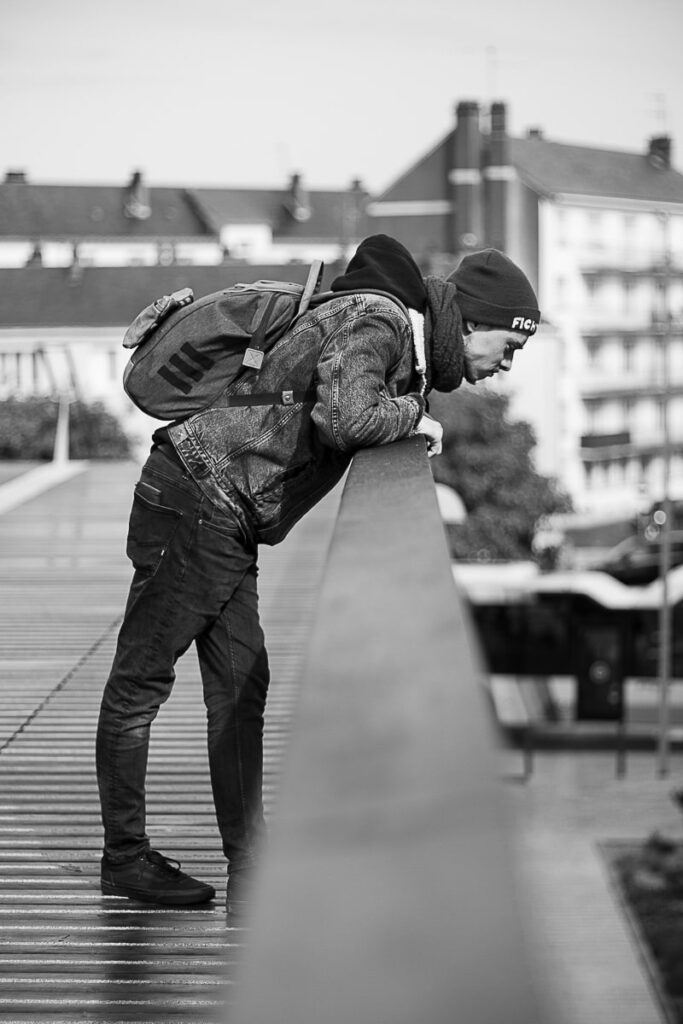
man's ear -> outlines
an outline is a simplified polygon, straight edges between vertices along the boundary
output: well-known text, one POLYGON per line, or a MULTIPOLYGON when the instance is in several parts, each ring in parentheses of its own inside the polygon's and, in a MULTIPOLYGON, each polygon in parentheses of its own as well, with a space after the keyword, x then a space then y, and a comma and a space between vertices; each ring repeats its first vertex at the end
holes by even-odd
POLYGON ((465 320, 465 333, 470 334, 474 332, 477 328, 477 324, 470 320, 465 320))

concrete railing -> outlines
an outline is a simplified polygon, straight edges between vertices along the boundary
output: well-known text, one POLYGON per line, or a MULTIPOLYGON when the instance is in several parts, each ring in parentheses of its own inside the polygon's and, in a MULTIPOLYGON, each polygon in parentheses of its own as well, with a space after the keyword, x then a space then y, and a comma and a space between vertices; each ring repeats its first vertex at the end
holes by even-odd
POLYGON ((540 1014, 535 980, 524 950, 524 900, 514 873, 513 825, 496 758, 494 729, 482 689, 473 635, 454 585, 423 439, 417 438, 357 454, 349 473, 328 558, 275 820, 258 882, 243 973, 228 1015, 230 1024, 532 1024, 550 1019, 540 1014))

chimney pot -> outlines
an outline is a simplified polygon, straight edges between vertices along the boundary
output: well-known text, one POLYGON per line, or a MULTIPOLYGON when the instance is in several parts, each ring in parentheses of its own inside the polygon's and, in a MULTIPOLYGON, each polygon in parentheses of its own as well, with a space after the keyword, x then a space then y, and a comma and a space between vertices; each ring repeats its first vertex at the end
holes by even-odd
POLYGON ((151 208, 149 190, 144 182, 142 172, 136 169, 125 191, 123 209, 124 215, 128 218, 136 220, 147 220, 151 215, 151 208))
POLYGON ((285 207, 294 220, 301 222, 309 220, 312 215, 312 209, 307 191, 304 187, 301 173, 293 173, 291 176, 288 196, 285 202, 285 207))
POLYGON ((491 106, 491 132, 506 132, 506 105, 502 102, 494 102, 491 106))
POLYGON ((667 169, 671 167, 672 139, 668 136, 651 137, 648 141, 648 159, 650 164, 657 169, 667 169))

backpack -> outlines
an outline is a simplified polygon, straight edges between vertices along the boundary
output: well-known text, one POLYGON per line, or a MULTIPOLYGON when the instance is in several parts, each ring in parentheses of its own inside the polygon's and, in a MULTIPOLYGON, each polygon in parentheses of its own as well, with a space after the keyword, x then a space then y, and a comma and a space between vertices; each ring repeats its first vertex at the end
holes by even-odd
MULTIPOLYGON (((133 351, 124 371, 123 388, 135 405, 149 415, 161 420, 184 419, 208 406, 243 372, 258 373, 266 353, 307 309, 320 286, 324 267, 320 260, 312 263, 305 286, 289 282, 261 280, 251 284, 238 284, 195 300, 192 289, 186 288, 160 298, 144 309, 126 330, 122 344, 133 351)), ((259 396, 254 396, 254 404, 259 404, 259 396)))

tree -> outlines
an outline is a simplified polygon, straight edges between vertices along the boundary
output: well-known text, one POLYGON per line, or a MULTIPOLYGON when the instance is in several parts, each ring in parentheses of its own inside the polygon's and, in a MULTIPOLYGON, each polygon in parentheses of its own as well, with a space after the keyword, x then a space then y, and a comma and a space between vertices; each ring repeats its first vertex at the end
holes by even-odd
MULTIPOLYGON (((25 398, 11 397, 0 403, 0 459, 48 460, 52 459, 58 412, 58 401, 45 397, 31 397, 25 398)), ((74 459, 89 459, 106 458, 125 459, 131 456, 130 442, 115 417, 99 403, 90 404, 74 401, 69 406, 69 421, 70 457, 74 459)))
POLYGON ((530 455, 536 442, 532 427, 524 422, 513 422, 508 419, 508 397, 494 392, 462 388, 452 395, 431 394, 430 411, 444 426, 443 453, 432 461, 435 480, 451 487, 460 495, 467 511, 467 520, 450 531, 452 553, 455 558, 488 560, 501 559, 524 559, 532 557, 532 543, 538 521, 544 516, 570 510, 571 502, 553 479, 538 474, 533 467, 530 455))

